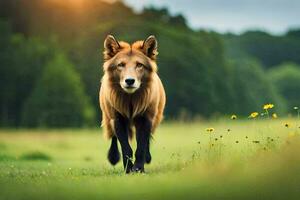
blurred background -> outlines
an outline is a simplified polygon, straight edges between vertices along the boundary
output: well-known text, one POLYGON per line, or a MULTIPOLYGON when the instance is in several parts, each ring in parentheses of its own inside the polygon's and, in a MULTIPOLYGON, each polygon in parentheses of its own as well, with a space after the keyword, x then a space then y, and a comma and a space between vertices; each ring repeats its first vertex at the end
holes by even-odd
POLYGON ((98 94, 102 70, 102 62, 103 40, 107 34, 113 34, 117 39, 131 42, 143 39, 152 34, 157 37, 159 44, 159 56, 158 60, 159 74, 164 84, 167 95, 166 120, 184 120, 216 118, 231 114, 248 116, 250 112, 261 110, 261 105, 268 103, 275 104, 276 112, 283 116, 292 111, 293 107, 300 105, 300 2, 295 0, 240 1, 234 0, 223 1, 193 0, 184 1, 132 0, 120 1, 84 0, 0 0, 0 127, 66 127, 99 126, 101 118, 98 100, 98 94))

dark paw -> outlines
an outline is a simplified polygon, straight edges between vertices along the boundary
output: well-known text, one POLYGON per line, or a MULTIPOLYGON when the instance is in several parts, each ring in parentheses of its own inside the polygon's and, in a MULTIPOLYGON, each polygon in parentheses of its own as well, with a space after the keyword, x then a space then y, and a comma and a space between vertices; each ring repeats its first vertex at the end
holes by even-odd
POLYGON ((114 165, 118 163, 120 159, 120 153, 118 149, 117 141, 117 137, 115 136, 113 136, 111 141, 111 145, 109 150, 108 153, 108 157, 107 155, 109 162, 113 165, 114 165))
POLYGON ((128 174, 132 172, 132 169, 130 168, 126 168, 125 171, 126 174, 128 174))
POLYGON ((108 158, 109 162, 113 165, 115 165, 119 162, 120 158, 120 154, 118 150, 119 149, 115 149, 111 148, 108 153, 108 158))
POLYGON ((145 157, 145 161, 148 165, 150 163, 152 158, 150 152, 149 152, 147 153, 146 153, 145 157))
POLYGON ((135 173, 144 173, 145 171, 144 172, 144 167, 143 166, 135 165, 133 166, 131 171, 135 173))

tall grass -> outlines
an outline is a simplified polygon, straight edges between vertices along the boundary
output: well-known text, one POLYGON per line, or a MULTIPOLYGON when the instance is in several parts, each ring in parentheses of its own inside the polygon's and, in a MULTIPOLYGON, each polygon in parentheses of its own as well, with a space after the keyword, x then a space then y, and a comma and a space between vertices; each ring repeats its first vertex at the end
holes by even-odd
MULTIPOLYGON (((126 199, 285 199, 299 199, 300 163, 300 142, 298 125, 299 121, 295 118, 277 119, 267 120, 230 120, 183 123, 163 123, 153 138, 151 148, 153 160, 151 164, 146 166, 146 174, 138 174, 124 175, 121 162, 115 168, 108 164, 106 157, 109 141, 104 140, 99 130, 61 130, 49 131, 45 130, 27 131, 19 131, 17 135, 12 131, 0 131, 0 140, 3 147, 0 151, 0 199, 126 199), (207 132, 207 127, 213 127, 213 131, 207 132), (284 126, 288 123, 289 127, 284 126)), ((131 144, 135 147, 134 139, 131 144)))

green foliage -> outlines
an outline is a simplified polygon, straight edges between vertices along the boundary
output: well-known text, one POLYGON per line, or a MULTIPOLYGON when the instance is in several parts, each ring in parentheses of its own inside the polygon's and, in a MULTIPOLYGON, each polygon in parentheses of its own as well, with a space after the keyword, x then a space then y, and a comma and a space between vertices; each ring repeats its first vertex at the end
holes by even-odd
POLYGON ((57 54, 46 66, 31 95, 26 102, 23 111, 23 121, 24 125, 32 127, 38 126, 49 127, 80 126, 92 121, 94 117, 94 113, 89 103, 89 98, 85 95, 83 86, 78 73, 73 69, 73 65, 67 61, 65 57, 61 54, 57 54))
POLYGON ((270 69, 268 75, 270 80, 276 87, 281 95, 286 99, 288 107, 291 109, 295 106, 299 107, 300 105, 300 66, 292 63, 285 63, 270 69))
POLYGON ((235 96, 232 106, 235 110, 235 113, 243 114, 244 115, 248 115, 252 112, 256 111, 258 112, 262 110, 262 105, 267 103, 271 103, 275 104, 275 109, 280 112, 285 112, 285 105, 279 94, 277 92, 273 85, 269 81, 268 77, 264 72, 259 64, 253 60, 240 60, 232 63, 232 69, 231 73, 233 85, 235 93, 234 94, 235 96))
POLYGON ((298 38, 299 40, 300 36, 300 29, 290 29, 287 33, 286 35, 289 37, 291 37, 298 38))
POLYGON ((300 64, 300 43, 299 30, 290 30, 286 35, 278 36, 271 35, 265 32, 259 31, 248 31, 243 34, 239 35, 227 35, 223 36, 226 42, 226 48, 228 51, 228 56, 235 58, 239 58, 242 56, 246 57, 250 57, 258 59, 267 69, 273 66, 278 65, 286 61, 294 62, 300 64))
POLYGON ((20 114, 25 100, 30 94, 36 82, 37 77, 40 75, 46 63, 52 55, 53 49, 50 45, 47 45, 40 40, 35 38, 26 38, 21 34, 13 34, 10 26, 8 22, 0 20, 0 28, 1 32, 0 43, 0 72, 1 76, 0 83, 0 124, 3 126, 18 126, 20 123, 20 114))
MULTIPOLYGON (((99 110, 98 93, 100 80, 102 73, 102 62, 103 40, 107 34, 114 34, 117 39, 132 42, 138 39, 143 39, 150 35, 154 35, 158 38, 159 49, 158 64, 160 76, 164 84, 167 95, 167 105, 165 113, 166 118, 189 118, 197 116, 211 117, 217 115, 228 114, 233 112, 246 114, 261 107, 261 104, 269 102, 276 104, 282 102, 281 98, 265 76, 261 68, 266 68, 287 61, 293 61, 300 64, 299 55, 300 47, 299 30, 295 29, 282 36, 275 36, 259 31, 249 31, 240 35, 227 34, 223 35, 212 32, 191 30, 187 25, 185 18, 181 15, 173 15, 165 8, 158 9, 153 7, 146 7, 140 15, 135 13, 120 0, 112 4, 100 1, 83 1, 79 11, 66 1, 38 0, 29 0, 25 2, 17 0, 1 1, 0 13, 3 19, 0 23, 0 49, 2 53, 0 57, 0 71, 2 76, 0 82, 0 126, 19 126, 22 121, 29 126, 63 126, 63 122, 70 126, 78 126, 87 120, 94 124, 98 123, 95 119, 100 119, 100 112, 96 112, 96 118, 92 111, 99 110), (61 124, 51 123, 49 112, 40 116, 45 111, 47 99, 40 100, 43 88, 40 84, 42 76, 46 76, 46 64, 55 61, 54 54, 62 54, 66 55, 63 59, 66 65, 72 65, 82 83, 80 87, 85 100, 79 104, 78 108, 74 109, 76 102, 72 102, 72 109, 67 110, 68 106, 63 109, 57 109, 65 113, 70 112, 67 117, 61 118, 69 118, 73 111, 79 116, 89 115, 89 117, 75 117, 74 124, 60 119, 61 124), (44 102, 43 106, 36 107, 35 101, 44 102), (255 60, 263 65, 250 61, 255 60), (228 62, 229 58, 236 61, 228 62), (20 114, 23 110, 23 120, 20 114), (36 114, 29 117, 31 112, 36 114)), ((64 84, 55 84, 51 82, 53 90, 66 92, 64 84)), ((70 94, 77 98, 82 94, 70 94)), ((63 65, 61 60, 55 64, 63 65)), ((49 65, 47 70, 51 72, 49 65)))
POLYGON ((145 17, 145 20, 149 21, 149 20, 154 22, 158 20, 159 21, 166 24, 176 26, 187 28, 187 25, 186 20, 183 15, 180 14, 173 16, 169 13, 168 9, 164 7, 164 8, 159 9, 152 6, 148 7, 145 7, 143 10, 142 14, 141 14, 144 19, 145 17))

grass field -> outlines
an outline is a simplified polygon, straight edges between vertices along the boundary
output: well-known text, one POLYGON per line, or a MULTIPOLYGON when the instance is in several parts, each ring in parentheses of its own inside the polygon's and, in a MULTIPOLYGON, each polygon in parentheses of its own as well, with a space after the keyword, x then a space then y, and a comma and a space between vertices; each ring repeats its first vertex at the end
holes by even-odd
POLYGON ((146 166, 146 174, 138 174, 124 175, 121 162, 115 167, 110 166, 106 158, 109 142, 103 139, 100 129, 86 130, 0 130, 0 199, 10 199, 14 200, 23 199, 116 199, 246 199, 300 199, 300 123, 295 119, 275 119, 273 120, 226 120, 192 123, 166 123, 161 125, 154 136, 151 149, 153 159, 151 164, 146 166), (213 127, 215 131, 209 132, 205 131, 209 127, 213 127), (288 123, 287 128, 284 123, 288 123))

